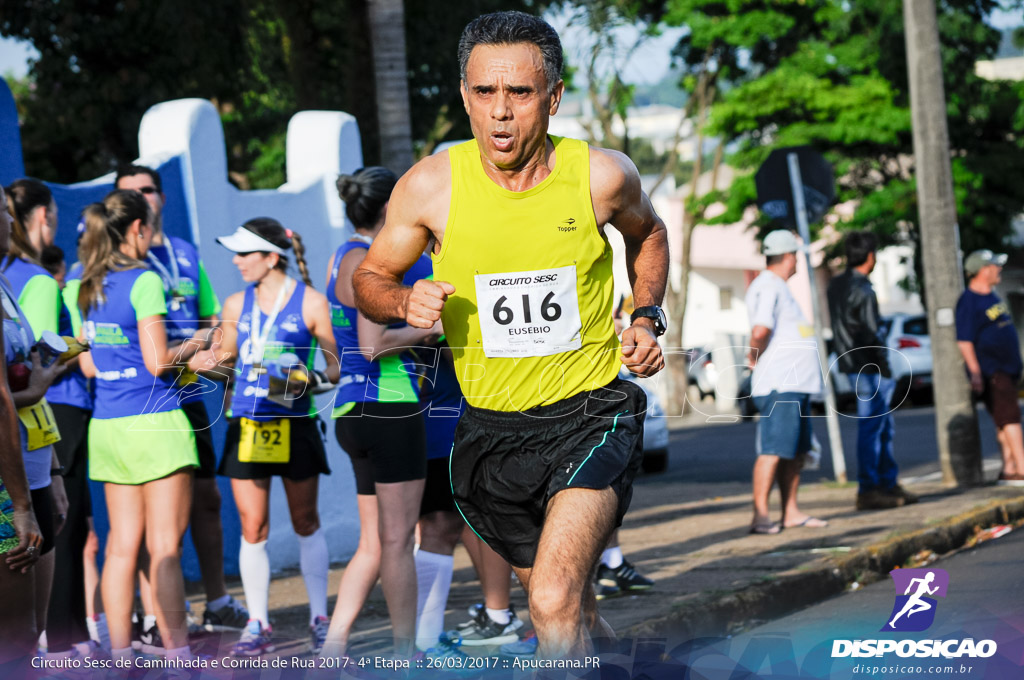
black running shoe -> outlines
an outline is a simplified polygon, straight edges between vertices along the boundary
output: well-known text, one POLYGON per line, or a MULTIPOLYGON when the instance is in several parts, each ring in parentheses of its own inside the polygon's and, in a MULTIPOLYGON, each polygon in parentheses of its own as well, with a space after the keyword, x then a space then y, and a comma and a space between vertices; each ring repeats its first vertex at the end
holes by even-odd
POLYGON ((484 609, 470 625, 453 632, 461 639, 460 644, 468 647, 477 646, 500 645, 518 641, 519 637, 517 632, 524 624, 513 611, 510 620, 506 625, 494 621, 484 609))
POLYGON ((599 579, 601 574, 601 569, 605 569, 613 575, 616 583, 620 590, 624 592, 633 591, 640 591, 650 589, 654 584, 653 580, 643 576, 637 572, 633 565, 626 560, 623 560, 622 564, 618 567, 614 569, 609 568, 602 564, 599 568, 599 579))
POLYGON ((619 586, 617 580, 614 570, 611 569, 603 564, 599 564, 594 584, 595 598, 599 601, 620 595, 622 591, 619 586))
POLYGON ((153 624, 149 629, 143 630, 140 637, 141 645, 140 651, 144 654, 151 655, 163 655, 166 651, 157 625, 153 624))

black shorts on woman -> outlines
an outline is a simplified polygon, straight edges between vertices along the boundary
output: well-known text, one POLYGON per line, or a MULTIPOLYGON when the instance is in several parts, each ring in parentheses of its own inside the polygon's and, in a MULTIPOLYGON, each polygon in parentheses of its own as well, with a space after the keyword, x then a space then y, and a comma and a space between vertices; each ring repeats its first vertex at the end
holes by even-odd
POLYGON ((246 462, 239 460, 239 448, 241 432, 241 422, 239 418, 229 420, 224 453, 217 474, 235 479, 263 479, 278 476, 295 481, 299 481, 323 474, 329 476, 330 472, 318 417, 296 416, 290 418, 289 461, 284 463, 246 462))
POLYGON ((611 487, 618 497, 616 526, 620 525, 632 497, 632 483, 642 462, 643 422, 647 399, 641 387, 617 378, 601 389, 583 392, 556 403, 518 412, 500 412, 470 406, 458 424, 450 462, 453 493, 457 509, 477 535, 513 566, 523 568, 533 565, 549 499, 562 490, 580 488, 598 490, 611 487))

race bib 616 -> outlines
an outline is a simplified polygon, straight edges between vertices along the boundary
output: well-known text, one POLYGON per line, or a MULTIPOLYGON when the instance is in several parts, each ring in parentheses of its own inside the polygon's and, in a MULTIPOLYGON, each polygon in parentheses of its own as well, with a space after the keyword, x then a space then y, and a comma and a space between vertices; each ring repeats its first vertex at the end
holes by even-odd
POLYGON ((545 356, 578 349, 582 346, 576 266, 569 266, 543 270, 475 275, 475 285, 484 354, 487 358, 545 356))

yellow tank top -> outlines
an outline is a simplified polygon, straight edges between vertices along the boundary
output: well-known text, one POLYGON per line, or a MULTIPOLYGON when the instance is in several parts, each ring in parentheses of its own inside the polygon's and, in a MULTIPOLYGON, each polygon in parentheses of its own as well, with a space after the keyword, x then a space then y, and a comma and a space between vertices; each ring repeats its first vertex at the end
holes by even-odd
POLYGON ((590 189, 589 147, 584 141, 551 136, 555 149, 555 168, 539 185, 521 193, 500 188, 484 172, 475 139, 448 149, 452 174, 452 198, 440 253, 433 255, 435 280, 449 281, 457 291, 448 299, 442 315, 444 331, 453 353, 460 384, 469 405, 497 411, 516 411, 554 403, 581 392, 604 386, 614 379, 620 366, 619 347, 612 318, 613 298, 612 250, 596 223, 590 189))

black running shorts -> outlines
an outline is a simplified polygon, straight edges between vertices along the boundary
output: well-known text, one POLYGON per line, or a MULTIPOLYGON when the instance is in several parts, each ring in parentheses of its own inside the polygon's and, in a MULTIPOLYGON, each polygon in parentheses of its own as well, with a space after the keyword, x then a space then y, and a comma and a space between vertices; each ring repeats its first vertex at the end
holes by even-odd
POLYGON ((449 457, 427 459, 427 471, 420 511, 420 517, 441 511, 446 512, 456 512, 453 498, 449 470, 449 457))
POLYGON ((396 483, 424 479, 427 473, 426 444, 425 428, 422 413, 423 407, 417 402, 358 402, 354 409, 336 419, 336 435, 338 442, 351 458, 356 481, 357 495, 375 495, 375 483, 396 483))
POLYGON ((632 497, 632 482, 641 465, 646 396, 640 387, 630 382, 616 379, 604 388, 576 395, 563 401, 522 412, 500 412, 468 407, 457 428, 451 460, 452 485, 456 506, 472 529, 492 548, 515 567, 532 567, 548 501, 561 490, 572 488, 602 489, 611 487, 619 497, 616 525, 620 525, 632 497))

